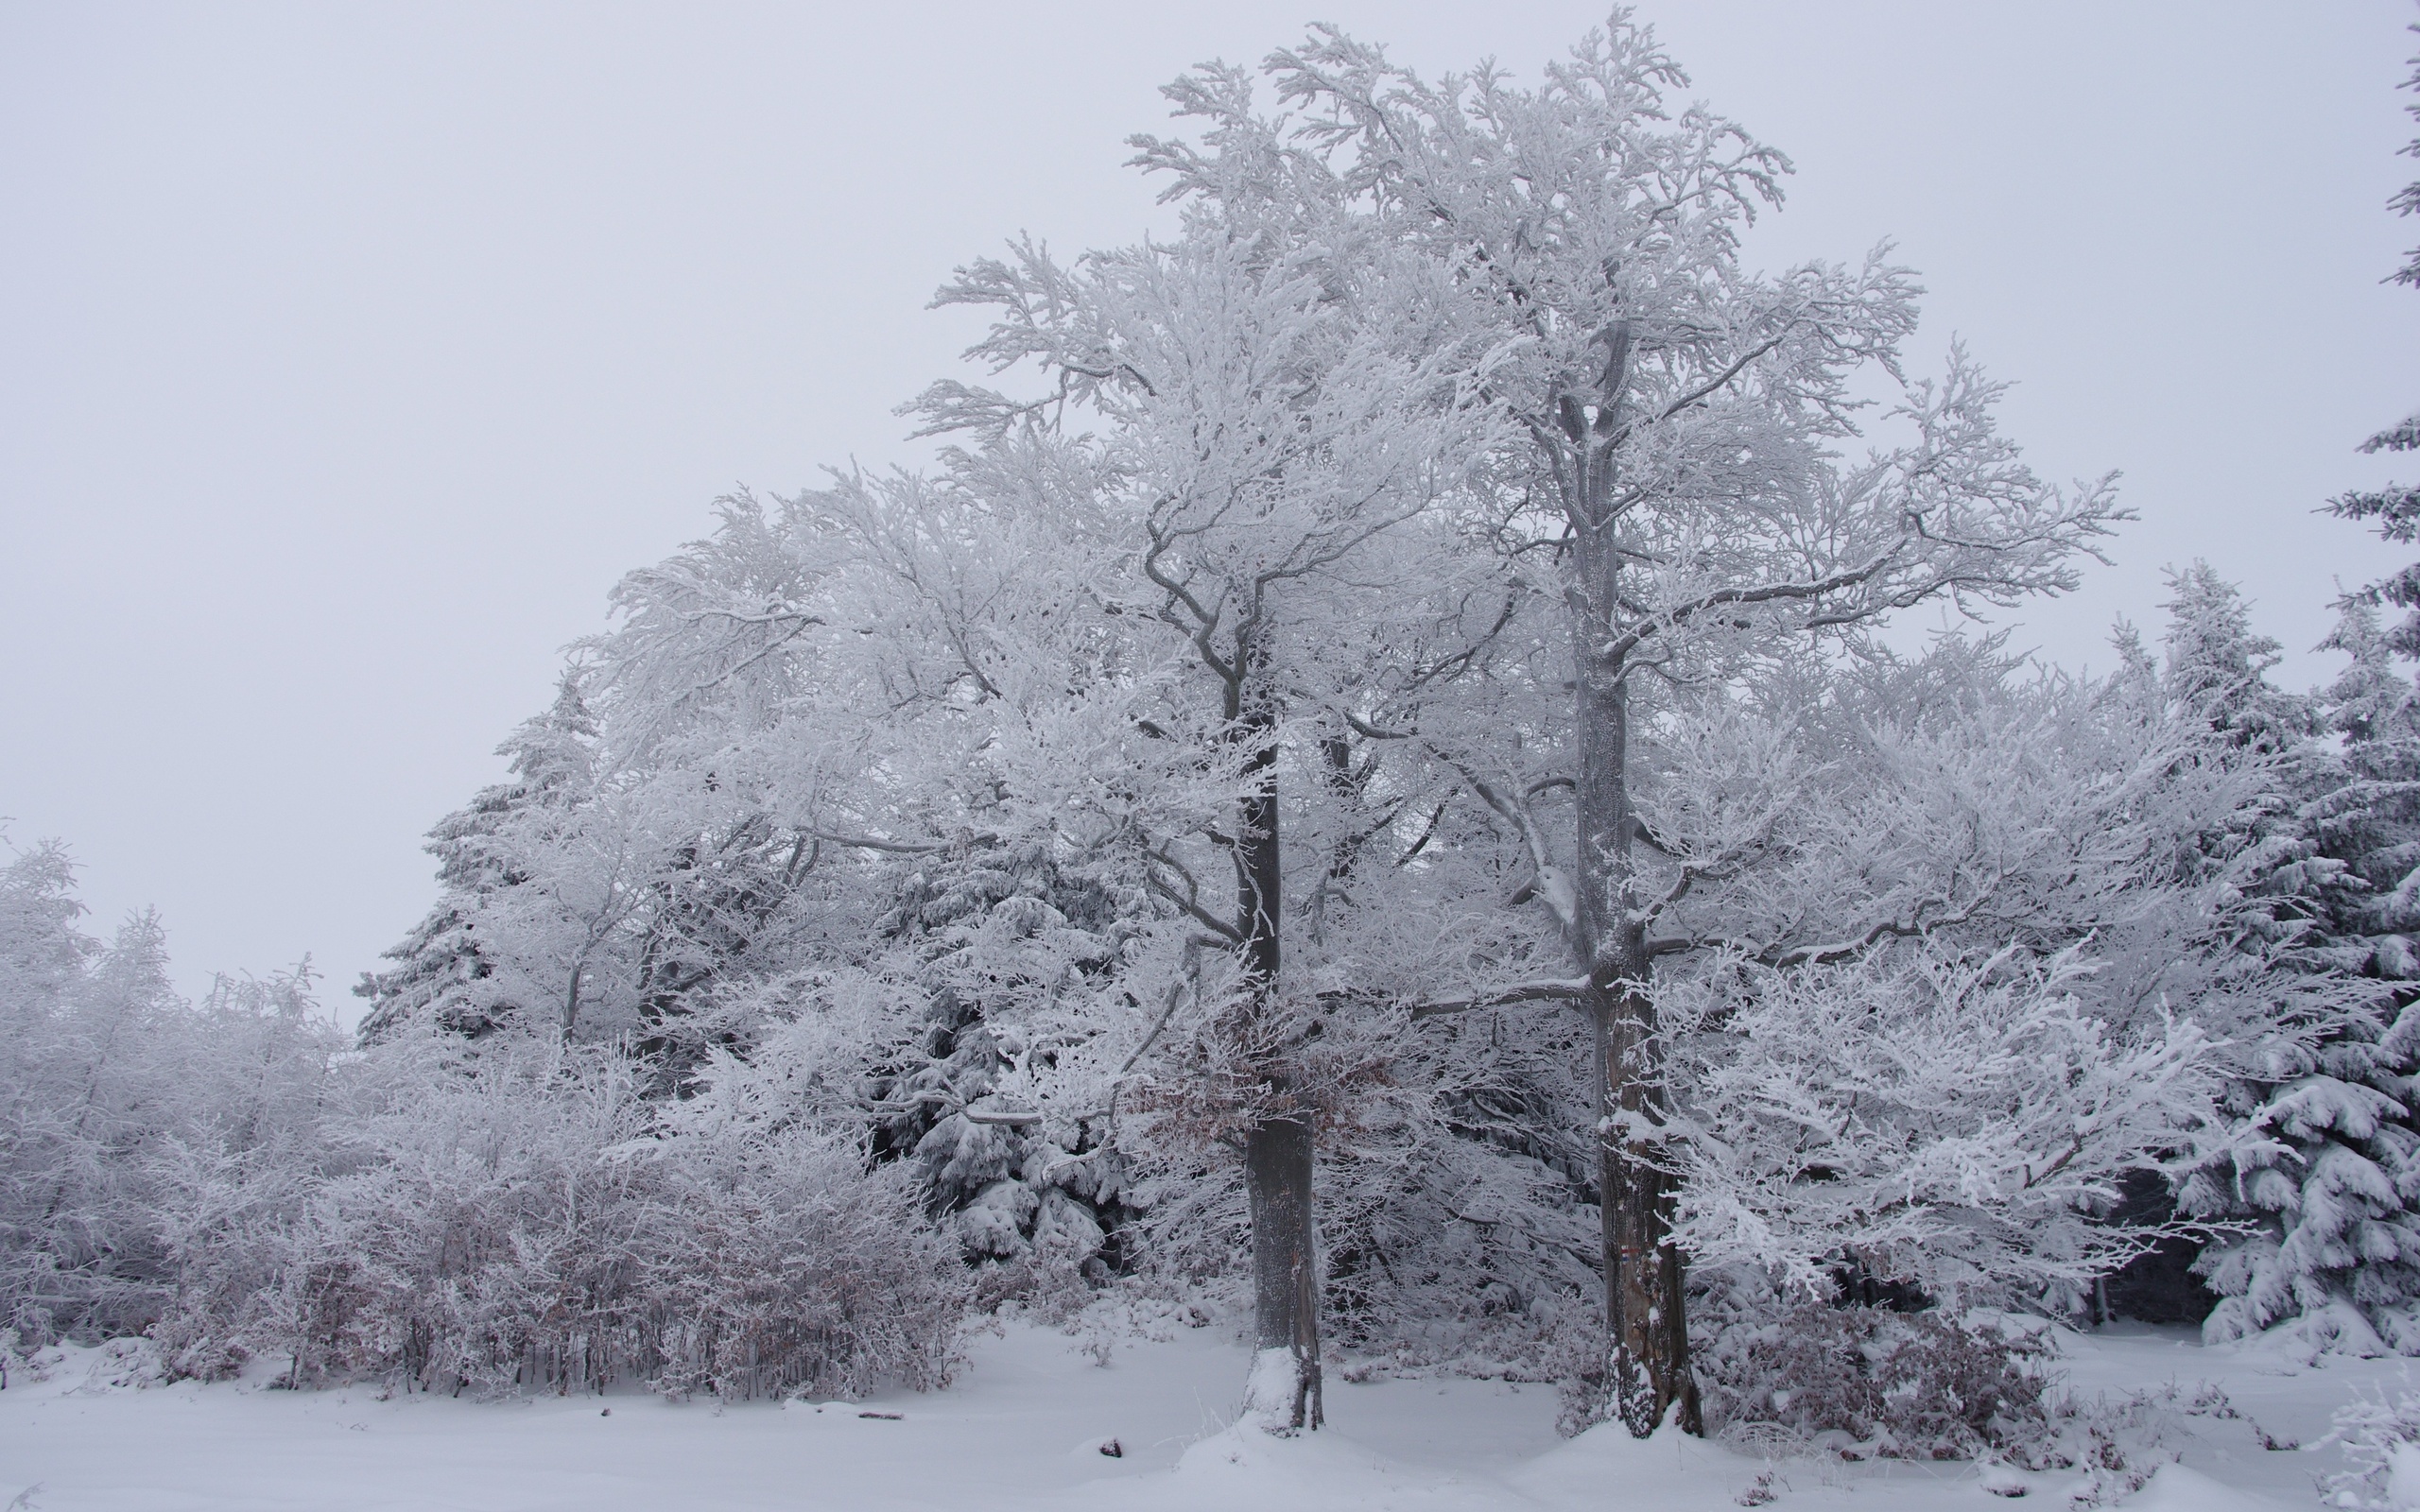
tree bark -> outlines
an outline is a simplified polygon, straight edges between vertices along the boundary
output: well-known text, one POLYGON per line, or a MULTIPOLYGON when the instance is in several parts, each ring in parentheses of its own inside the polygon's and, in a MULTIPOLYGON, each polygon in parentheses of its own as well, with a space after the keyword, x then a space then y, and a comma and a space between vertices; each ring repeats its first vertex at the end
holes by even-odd
POLYGON ((1624 657, 1614 648, 1621 562, 1612 505, 1630 342, 1628 324, 1617 321, 1602 335, 1608 358, 1591 405, 1570 397, 1561 405, 1565 448, 1558 472, 1564 486, 1576 580, 1573 627, 1580 765, 1575 788, 1578 882, 1573 942, 1588 980, 1581 1005, 1592 1021, 1608 1380, 1614 1406, 1634 1435, 1648 1435, 1678 1406, 1679 1426, 1694 1435, 1703 1432, 1699 1396, 1688 1361, 1682 1256, 1670 1238, 1675 1193, 1655 1143, 1664 1123, 1662 1059, 1649 988, 1651 961, 1638 915, 1633 841, 1636 827, 1627 782, 1628 688, 1624 657))
POLYGON ((1683 1258, 1671 1236, 1676 1194, 1673 1181, 1648 1140, 1633 1138, 1627 1130, 1660 1125, 1663 1112, 1653 1076, 1619 1069, 1648 1061, 1644 994, 1630 992, 1616 996, 1611 1012, 1596 1018, 1606 1074, 1599 1079, 1599 1166, 1609 1355, 1608 1365, 1614 1407, 1634 1435, 1649 1435, 1678 1406, 1677 1423, 1687 1434, 1703 1434, 1702 1404, 1688 1359, 1683 1258))
MULTIPOLYGON (((1264 1091, 1282 1111, 1262 1115, 1245 1134, 1245 1173, 1253 1237, 1256 1353, 1244 1405, 1245 1416, 1269 1430, 1284 1433, 1317 1429, 1323 1421, 1318 1314, 1319 1295, 1312 1195, 1315 1130, 1307 1109, 1297 1108, 1281 1068, 1273 1068, 1264 1091)), ((1280 817, 1273 711, 1244 704, 1236 724, 1240 738, 1257 743, 1247 768, 1255 781, 1240 809, 1236 858, 1243 937, 1240 957, 1256 1016, 1275 1010, 1282 962, 1280 817)))
MULTIPOLYGON (((1634 1434, 1645 1436, 1679 1404, 1679 1425, 1692 1434, 1703 1432, 1699 1398, 1687 1356, 1682 1255, 1670 1238, 1675 1193, 1656 1142, 1665 1121, 1661 1053, 1648 988, 1651 962, 1633 904, 1632 814, 1626 781, 1627 703, 1618 667, 1608 667, 1584 645, 1582 683, 1581 773, 1576 790, 1580 838, 1579 931, 1588 982, 1582 1003, 1594 1027, 1596 1118, 1609 1382, 1616 1409, 1634 1434)), ((1582 626, 1581 636, 1587 643, 1594 626, 1582 626)))
POLYGON ((1253 1239, 1255 1300, 1255 1360, 1244 1410, 1264 1427, 1280 1431, 1318 1429, 1323 1421, 1318 1314, 1317 1265, 1312 1214, 1313 1129, 1308 1118, 1264 1119, 1247 1136, 1246 1161, 1253 1239))

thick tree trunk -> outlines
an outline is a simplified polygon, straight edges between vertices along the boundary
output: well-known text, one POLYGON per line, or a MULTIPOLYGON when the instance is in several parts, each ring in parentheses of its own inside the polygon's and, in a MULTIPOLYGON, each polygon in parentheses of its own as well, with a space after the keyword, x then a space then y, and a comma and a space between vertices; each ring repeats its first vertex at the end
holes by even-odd
POLYGON ((1578 592, 1573 626, 1580 768, 1576 780, 1578 900, 1575 942, 1589 982, 1582 1004, 1593 1025, 1608 1378, 1615 1407, 1634 1435, 1647 1435, 1677 1407, 1680 1427, 1703 1433, 1699 1396, 1688 1362, 1682 1257, 1670 1238, 1675 1194, 1656 1144, 1663 1123, 1661 1054, 1648 985, 1652 962, 1638 916, 1632 846, 1636 827, 1627 782, 1628 688, 1624 661, 1613 650, 1620 569, 1612 500, 1629 342, 1626 325, 1606 332, 1607 357, 1593 413, 1574 401, 1566 405, 1567 463, 1564 477, 1578 592))
MULTIPOLYGON (((1270 1431, 1288 1433, 1319 1428, 1322 1420, 1316 1240, 1313 1214, 1314 1129, 1307 1111, 1267 1113, 1246 1133, 1245 1171, 1253 1240, 1255 1301, 1255 1356, 1244 1404, 1244 1417, 1270 1431)), ((1250 766, 1257 780, 1254 792, 1242 805, 1237 844, 1238 912, 1245 930, 1240 957, 1259 1011, 1273 1010, 1282 962, 1280 821, 1271 714, 1248 710, 1238 728, 1261 745, 1250 766)), ((1264 1090, 1282 1109, 1291 1100, 1281 1068, 1264 1090)))
POLYGON ((1317 1429, 1322 1421, 1316 1252, 1312 1214, 1313 1131, 1308 1119, 1266 1119, 1248 1134, 1246 1155, 1255 1290, 1255 1354, 1245 1404, 1245 1416, 1268 1429, 1283 1432, 1317 1429))
POLYGON ((1678 1405, 1677 1423, 1686 1433, 1703 1434, 1702 1405, 1688 1357, 1682 1256, 1671 1239, 1675 1187, 1648 1140, 1632 1137, 1630 1130, 1658 1127, 1663 1116, 1651 1076, 1619 1070, 1626 1061, 1636 1066, 1646 1061, 1644 997, 1626 993, 1616 999, 1611 1014, 1598 1016, 1599 1039, 1608 1074, 1599 1079, 1599 1176, 1605 1279, 1609 1380, 1616 1410, 1635 1435, 1650 1435, 1678 1405))
POLYGON ((1670 1240, 1674 1194, 1656 1143, 1664 1119, 1661 1056, 1648 988, 1651 961, 1634 906, 1631 838, 1634 826, 1626 782, 1627 693, 1617 672, 1591 654, 1589 627, 1582 627, 1582 761, 1577 791, 1580 841, 1580 924, 1589 985, 1582 1004, 1594 1026, 1596 1106, 1609 1382, 1618 1414, 1635 1435, 1651 1433, 1678 1404, 1681 1427, 1702 1433, 1698 1393, 1688 1363, 1681 1255, 1670 1240))

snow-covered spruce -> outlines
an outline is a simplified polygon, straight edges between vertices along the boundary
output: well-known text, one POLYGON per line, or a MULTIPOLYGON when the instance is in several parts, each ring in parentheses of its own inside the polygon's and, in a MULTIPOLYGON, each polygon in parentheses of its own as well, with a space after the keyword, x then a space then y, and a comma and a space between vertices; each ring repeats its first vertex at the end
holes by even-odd
MULTIPOLYGON (((2193 1211, 2249 1219, 2252 1232, 2213 1247, 2200 1265, 2221 1298, 2205 1329, 2217 1340, 2290 1328, 2308 1350, 2420 1353, 2420 1099, 2411 1077, 2420 1068, 2420 964, 2411 940, 2420 911, 2411 893, 2420 868, 2420 713, 2411 682, 2394 665, 2371 610, 2350 603, 2328 644, 2352 656, 2352 664, 2317 700, 2325 733, 2290 742, 2246 741, 2238 759, 2270 773, 2274 800, 2236 871, 2260 946, 2275 962, 2273 1016, 2250 1036, 2226 1104, 2246 1133, 2231 1161, 2198 1175, 2184 1193, 2193 1211)), ((2221 730, 2238 724, 2231 711, 2266 692, 2256 666, 2203 696, 2221 730)), ((2239 610, 2224 618, 2225 632, 2243 639, 2239 610)))

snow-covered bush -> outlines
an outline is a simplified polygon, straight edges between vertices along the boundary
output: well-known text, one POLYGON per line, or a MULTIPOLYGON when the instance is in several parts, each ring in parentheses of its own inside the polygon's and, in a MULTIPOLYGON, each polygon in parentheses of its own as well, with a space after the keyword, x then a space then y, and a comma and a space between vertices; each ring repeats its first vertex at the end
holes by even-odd
POLYGON ((950 1371, 968 1288, 954 1248, 931 1233, 912 1172, 871 1160, 866 1122, 775 1087, 735 1117, 744 1063, 725 1053, 683 1100, 662 1097, 657 1067, 624 1044, 568 1042, 559 1020, 493 1015, 477 1027, 436 1012, 382 1025, 382 1043, 354 1054, 312 1002, 308 972, 221 982, 198 1007, 169 991, 158 925, 138 918, 107 949, 78 933, 70 868, 56 847, 29 851, 0 877, 0 1326, 27 1346, 148 1332, 168 1372, 215 1378, 266 1354, 293 1384, 368 1377, 432 1389, 568 1388, 633 1378, 671 1392, 855 1394, 887 1383, 938 1385, 950 1371))
POLYGON ((2367 1512, 2406 1512, 2420 1505, 2420 1394, 2404 1390, 2391 1404, 2381 1397, 2358 1399, 2333 1415, 2331 1439, 2342 1445, 2348 1468, 2325 1477, 2321 1486, 2332 1505, 2367 1512))
POLYGON ((955 1260, 921 1222, 911 1183, 896 1169, 869 1169, 859 1141, 807 1123, 767 1128, 687 1122, 639 1096, 638 1069, 620 1052, 495 1038, 472 1056, 426 1038, 406 1038, 355 1069, 363 1084, 330 1170, 285 1222, 261 1227, 226 1224, 187 1243, 206 1281, 184 1290, 170 1339, 189 1369, 245 1351, 290 1355, 293 1383, 381 1378, 429 1390, 578 1389, 632 1378, 669 1393, 856 1395, 888 1383, 937 1386, 951 1371, 966 1287, 955 1260), (248 1285, 219 1280, 234 1255, 249 1255, 248 1285))
POLYGON ((1319 1194, 1326 1303, 1339 1343, 1361 1355, 1361 1369, 1439 1369, 1552 1380, 1572 1337, 1595 1329, 1602 1291, 1592 1263, 1599 1240, 1597 1213, 1586 1191, 1588 1089, 1569 1073, 1576 1057, 1567 1042, 1585 1027, 1556 1005, 1482 1016, 1452 1016, 1421 1025, 1394 1058, 1388 1097, 1365 1113, 1326 1150, 1319 1194))
POLYGON ((2069 1506, 2109 1505, 2143 1488, 2159 1467, 2178 1457, 2170 1446, 2194 1418, 2239 1416, 2223 1395, 2205 1385, 2190 1398, 2172 1383, 2156 1391, 2084 1396, 2061 1382, 2052 1330, 2033 1319, 1979 1310, 1958 1318, 1938 1309, 1909 1313, 1872 1307, 1783 1302, 1756 1278, 1734 1274, 1699 1316, 1719 1325, 1697 1354, 1710 1430, 1738 1450, 1770 1457, 1969 1459, 1996 1462, 2027 1470, 2081 1472, 2083 1480, 2068 1488, 2069 1506))
POLYGON ((2040 1442, 2046 1432, 2047 1347, 2036 1335, 1986 1321, 1970 1327, 1937 1311, 1908 1314, 1875 1308, 1805 1301, 1718 1333, 1697 1356, 1709 1432, 1741 1441, 1769 1441, 1777 1428, 1801 1449, 1856 1458, 1972 1459, 2040 1442))

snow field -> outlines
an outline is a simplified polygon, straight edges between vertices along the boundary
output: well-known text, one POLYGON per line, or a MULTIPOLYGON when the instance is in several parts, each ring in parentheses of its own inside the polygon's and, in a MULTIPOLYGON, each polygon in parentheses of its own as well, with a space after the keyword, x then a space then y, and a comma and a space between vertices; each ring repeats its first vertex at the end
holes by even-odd
MULTIPOLYGON (((950 1390, 847 1403, 675 1403, 639 1393, 496 1401, 267 1389, 268 1367, 229 1383, 142 1386, 141 1360, 121 1350, 47 1350, 44 1381, 15 1373, 0 1396, 0 1505, 51 1512, 834 1512, 849 1509, 1064 1509, 1068 1512, 1469 1512, 1503 1508, 1675 1512, 1735 1507, 1764 1478, 1776 1506, 1855 1507, 1886 1512, 2007 1504, 1985 1486, 2024 1487, 2030 1505, 2064 1508, 2082 1477, 1958 1464, 1772 1462, 1668 1433, 1641 1443, 1614 1427, 1559 1442, 1551 1386, 1469 1380, 1330 1381, 1328 1431, 1287 1441, 1230 1424, 1250 1356, 1222 1328, 1121 1343, 1104 1368, 1059 1332, 1015 1323, 976 1341, 969 1368, 950 1390)), ((2129 1329, 2068 1341, 2070 1387, 2087 1395, 2218 1385, 2240 1416, 2169 1415, 2168 1452, 2183 1454, 2118 1505, 2172 1512, 2245 1512, 2320 1505, 2313 1478, 2339 1466, 2334 1449, 2263 1450, 2258 1435, 2318 1445, 2336 1408, 2359 1393, 2391 1392, 2407 1379, 2403 1362, 2334 1360, 2312 1369, 2262 1347, 2203 1348, 2185 1331, 2129 1329)))

